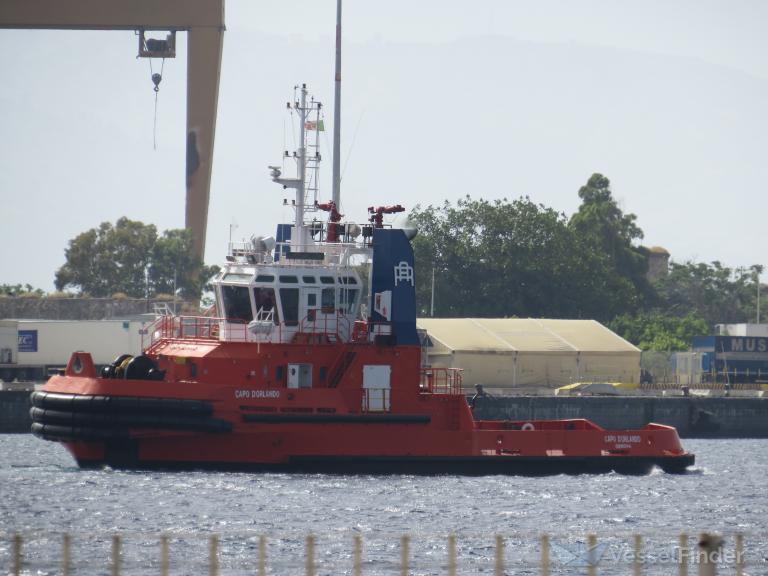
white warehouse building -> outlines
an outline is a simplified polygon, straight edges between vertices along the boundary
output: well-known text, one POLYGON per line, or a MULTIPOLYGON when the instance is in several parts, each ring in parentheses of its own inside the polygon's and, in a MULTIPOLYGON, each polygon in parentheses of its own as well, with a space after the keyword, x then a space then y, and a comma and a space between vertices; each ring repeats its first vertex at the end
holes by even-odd
POLYGON ((418 328, 426 331, 428 337, 425 343, 427 354, 426 362, 432 366, 461 368, 464 388, 468 391, 476 384, 483 384, 488 391, 509 392, 541 387, 554 388, 576 382, 611 382, 640 383, 640 350, 595 320, 519 319, 466 318, 456 319, 421 318, 417 321, 418 328))

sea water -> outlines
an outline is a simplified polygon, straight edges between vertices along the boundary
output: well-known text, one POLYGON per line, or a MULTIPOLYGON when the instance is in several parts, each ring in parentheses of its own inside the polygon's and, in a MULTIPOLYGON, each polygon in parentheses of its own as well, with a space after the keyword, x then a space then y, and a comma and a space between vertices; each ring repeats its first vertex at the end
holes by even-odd
POLYGON ((352 574, 354 536, 362 537, 362 574, 401 574, 402 535, 408 535, 409 574, 446 574, 448 535, 456 535, 457 574, 494 574, 497 559, 496 536, 502 536, 505 574, 540 574, 541 534, 550 534, 551 574, 583 574, 591 561, 600 574, 632 574, 634 533, 642 535, 643 574, 677 575, 680 533, 689 533, 692 550, 701 531, 724 535, 719 574, 736 574, 735 539, 738 532, 744 536, 743 575, 768 574, 768 442, 759 440, 687 440, 683 444, 697 455, 697 465, 682 476, 655 471, 646 477, 609 474, 535 477, 497 476, 466 477, 462 476, 276 474, 216 472, 136 472, 112 470, 79 470, 63 446, 27 435, 0 435, 0 574, 12 573, 14 534, 22 535, 23 574, 60 574, 62 533, 70 533, 73 574, 110 574, 112 558, 112 535, 121 535, 121 574, 160 574, 160 534, 168 535, 170 574, 201 574, 209 571, 210 535, 219 536, 217 559, 220 574, 256 574, 260 537, 266 537, 266 574, 306 574, 306 535, 313 535, 315 574, 352 574), (596 534, 598 549, 587 555, 587 534, 596 534))

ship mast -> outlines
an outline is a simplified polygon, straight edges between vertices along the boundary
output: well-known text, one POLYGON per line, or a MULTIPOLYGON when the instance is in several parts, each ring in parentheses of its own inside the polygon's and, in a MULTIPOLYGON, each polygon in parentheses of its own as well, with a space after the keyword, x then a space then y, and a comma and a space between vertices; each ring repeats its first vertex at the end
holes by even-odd
POLYGON ((334 108, 333 165, 332 200, 339 211, 341 210, 340 199, 340 182, 341 178, 340 169, 340 147, 341 103, 341 24, 342 0, 337 0, 336 44, 335 51, 335 93, 334 108))
POLYGON ((307 112, 306 103, 307 91, 306 84, 302 84, 300 106, 298 110, 300 127, 300 131, 298 155, 298 179, 300 184, 296 189, 295 228, 297 237, 296 242, 298 246, 298 250, 304 250, 306 245, 305 237, 304 218, 304 208, 306 181, 306 132, 307 112))
MULTIPOLYGON (((273 181, 280 184, 285 188, 294 188, 296 196, 294 201, 295 213, 294 231, 291 243, 299 251, 306 250, 313 242, 304 223, 305 211, 316 210, 318 206, 317 198, 307 207, 307 164, 308 160, 313 162, 315 182, 308 190, 317 192, 317 164, 320 160, 316 141, 314 154, 308 159, 307 150, 306 133, 308 129, 316 130, 316 136, 322 128, 319 117, 320 103, 313 100, 308 107, 306 84, 301 84, 300 101, 288 104, 288 108, 292 108, 298 113, 300 126, 299 147, 293 155, 297 163, 298 172, 296 178, 282 178, 282 169, 277 166, 270 166, 273 181), (318 116, 312 127, 307 126, 310 112, 315 112, 318 116)), ((332 192, 331 212, 334 224, 340 219, 340 160, 341 88, 341 17, 342 9, 341 0, 337 0, 336 44, 335 67, 335 88, 332 192)), ((288 157, 287 150, 284 156, 288 157)))
MULTIPOLYGON (((300 90, 300 102, 288 103, 288 108, 292 107, 298 114, 300 127, 299 140, 299 148, 294 154, 297 164, 297 178, 282 178, 281 168, 277 166, 270 166, 272 173, 272 180, 280 184, 285 188, 295 188, 295 197, 294 204, 295 210, 294 235, 291 242, 298 251, 306 250, 309 240, 304 222, 304 216, 307 209, 306 205, 307 145, 306 138, 307 126, 310 112, 319 113, 320 103, 313 100, 308 107, 307 102, 307 89, 306 84, 302 84, 300 90)), ((315 163, 319 161, 319 155, 315 154, 313 159, 315 163)), ((317 131, 319 119, 313 122, 317 131)))

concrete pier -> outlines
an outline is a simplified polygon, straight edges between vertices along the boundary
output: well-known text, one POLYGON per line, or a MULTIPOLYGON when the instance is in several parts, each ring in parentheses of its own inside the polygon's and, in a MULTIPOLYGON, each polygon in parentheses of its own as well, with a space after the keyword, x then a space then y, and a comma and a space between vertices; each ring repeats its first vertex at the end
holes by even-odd
POLYGON ((596 396, 566 397, 545 397, 522 396, 514 397, 479 398, 474 411, 476 419, 504 420, 529 420, 586 418, 607 429, 637 429, 651 422, 673 426, 677 429, 680 436, 686 438, 768 438, 768 399, 761 398, 645 397, 600 397, 596 396))
MULTIPOLYGON (((567 419, 586 418, 607 429, 637 429, 651 422, 674 426, 682 438, 768 438, 768 398, 638 397, 556 397, 517 396, 507 397, 479 398, 474 410, 476 419, 524 421, 528 420, 567 419)), ((29 391, 0 391, 0 433, 18 433, 29 432, 31 424, 29 413, 29 391)))
POLYGON ((30 432, 31 424, 31 420, 29 412, 30 408, 30 397, 31 391, 27 390, 0 390, 0 433, 11 433, 30 432))

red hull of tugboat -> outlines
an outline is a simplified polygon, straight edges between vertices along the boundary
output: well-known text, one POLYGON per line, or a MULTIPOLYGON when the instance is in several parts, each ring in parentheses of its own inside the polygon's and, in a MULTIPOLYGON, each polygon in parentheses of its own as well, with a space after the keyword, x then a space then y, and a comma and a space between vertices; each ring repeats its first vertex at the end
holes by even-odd
POLYGON ((249 383, 261 364, 272 372, 271 360, 289 361, 311 353, 320 365, 322 353, 339 354, 336 346, 285 345, 247 360, 241 344, 167 342, 164 351, 176 354, 184 347, 185 357, 156 354, 157 362, 168 367, 172 381, 119 380, 98 378, 88 353, 75 353, 64 375, 53 377, 33 398, 33 431, 43 438, 64 442, 81 467, 239 469, 320 472, 497 474, 533 474, 619 471, 629 473, 648 473, 655 465, 669 472, 682 472, 695 461, 693 455, 684 451, 674 428, 651 423, 640 430, 609 432, 586 420, 530 421, 476 421, 460 389, 437 385, 434 369, 420 386, 397 386, 397 380, 418 372, 419 347, 377 347, 348 345, 345 350, 356 353, 347 373, 354 375, 363 364, 392 364, 391 406, 387 412, 364 410, 364 388, 347 378, 335 389, 289 389, 276 382, 249 383), (218 383, 205 381, 208 373, 217 374, 218 383), (197 373, 195 381, 180 376, 197 373))

